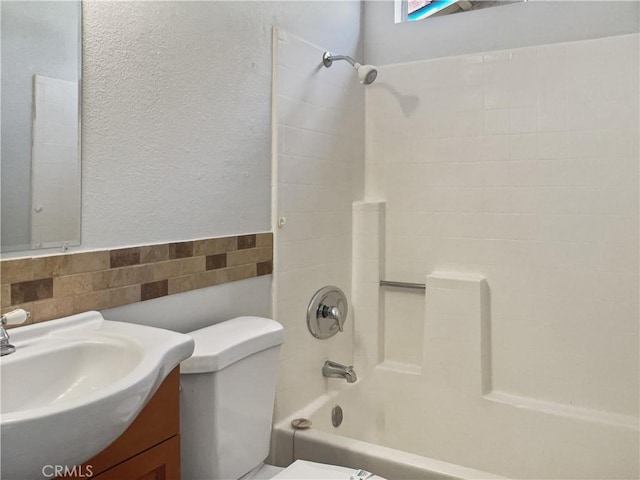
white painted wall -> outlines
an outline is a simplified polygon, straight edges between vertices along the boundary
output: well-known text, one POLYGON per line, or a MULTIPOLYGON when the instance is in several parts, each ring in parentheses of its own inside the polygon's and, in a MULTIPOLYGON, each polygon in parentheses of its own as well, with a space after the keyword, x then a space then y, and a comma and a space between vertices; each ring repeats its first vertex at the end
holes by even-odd
POLYGON ((356 2, 84 2, 83 159, 83 196, 82 249, 91 249, 270 230, 271 146, 271 29, 277 25, 342 53, 354 55, 361 51, 360 3, 356 2))
POLYGON ((33 75, 37 74, 68 81, 77 81, 80 75, 79 66, 79 8, 76 2, 2 1, 0 5, 2 38, 1 89, 2 122, 1 127, 1 189, 2 245, 25 249, 30 248, 31 162, 31 131, 33 98, 33 75))
POLYGON ((282 348, 276 404, 276 419, 282 419, 323 394, 328 387, 343 384, 344 380, 328 380, 321 376, 321 365, 328 359, 349 365, 353 363, 353 310, 349 312, 344 332, 324 341, 314 338, 307 329, 306 311, 313 294, 327 284, 342 288, 351 304, 351 205, 354 200, 361 197, 363 188, 364 146, 363 112, 365 87, 359 83, 357 75, 347 62, 336 62, 329 70, 322 65, 322 56, 327 46, 317 46, 280 29, 277 39, 275 112, 277 125, 276 171, 277 193, 275 217, 286 217, 286 224, 275 232, 275 288, 274 316, 285 326, 286 340, 282 348))
MULTIPOLYGON (((490 290, 492 390, 536 400, 627 416, 638 416, 638 299, 639 87, 638 70, 639 38, 638 34, 452 57, 381 67, 378 81, 366 91, 366 198, 387 200, 385 275, 392 280, 420 282, 433 270, 484 275, 490 290)), ((387 289, 384 294, 384 360, 419 366, 424 355, 422 337, 431 333, 426 327, 424 305, 407 293, 387 289)))
POLYGON ((540 45, 640 32, 640 4, 635 1, 612 1, 534 0, 401 24, 394 24, 394 0, 372 0, 365 3, 364 20, 365 42, 365 59, 367 63, 383 65, 432 58, 511 48, 540 45))

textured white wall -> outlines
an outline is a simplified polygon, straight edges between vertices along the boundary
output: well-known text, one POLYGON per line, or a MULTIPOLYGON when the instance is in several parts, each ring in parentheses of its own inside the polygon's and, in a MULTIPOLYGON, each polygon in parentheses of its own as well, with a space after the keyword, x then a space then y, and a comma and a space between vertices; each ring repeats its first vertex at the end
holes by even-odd
POLYGON ((327 380, 321 374, 322 363, 328 359, 349 365, 353 362, 353 314, 351 309, 343 332, 325 340, 317 340, 309 333, 306 323, 306 310, 314 292, 327 285, 335 285, 343 290, 351 303, 351 207, 353 200, 361 196, 363 187, 364 146, 363 113, 365 87, 359 83, 354 70, 345 62, 337 62, 327 70, 321 62, 324 49, 280 30, 277 42, 276 100, 277 124, 277 198, 276 216, 286 216, 286 224, 275 232, 275 273, 276 291, 274 315, 285 326, 286 340, 282 348, 275 418, 281 419, 322 395, 328 387, 342 384, 345 380, 327 380))
MULTIPOLYGON (((454 57, 382 67, 377 82, 366 91, 366 197, 387 199, 386 276, 394 280, 421 282, 432 271, 475 273, 486 277, 491 293, 492 386, 495 390, 546 401, 631 416, 638 416, 638 290, 639 94, 638 63, 639 38, 638 34, 454 57)), ((420 365, 425 307, 409 299, 410 293, 385 291, 385 360, 420 365)))
POLYGON ((83 155, 83 196, 82 249, 89 249, 270 230, 271 146, 271 30, 276 24, 340 52, 354 55, 359 53, 361 4, 353 2, 86 2, 84 6, 83 155))
POLYGON ((364 26, 365 36, 365 58, 368 63, 384 65, 417 60, 501 49, 539 45, 640 32, 640 3, 633 1, 598 1, 534 0, 401 24, 394 24, 394 0, 373 0, 365 2, 364 26))

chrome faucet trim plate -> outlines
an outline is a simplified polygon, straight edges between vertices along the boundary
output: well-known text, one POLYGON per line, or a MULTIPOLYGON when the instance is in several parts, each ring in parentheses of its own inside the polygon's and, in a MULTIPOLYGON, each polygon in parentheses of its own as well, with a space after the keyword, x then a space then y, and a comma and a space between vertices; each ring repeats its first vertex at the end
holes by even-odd
POLYGON ((307 325, 310 332, 315 338, 322 339, 326 339, 343 330, 348 311, 348 305, 346 297, 343 291, 335 286, 326 286, 317 291, 312 298, 309 304, 307 312, 307 325))

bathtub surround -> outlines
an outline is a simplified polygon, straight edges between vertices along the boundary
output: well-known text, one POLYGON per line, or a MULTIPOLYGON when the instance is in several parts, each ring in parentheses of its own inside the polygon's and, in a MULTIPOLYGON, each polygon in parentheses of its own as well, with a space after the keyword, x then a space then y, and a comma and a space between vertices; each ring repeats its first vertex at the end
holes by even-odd
POLYGON ((330 384, 340 380, 324 379, 321 374, 321 366, 327 358, 351 366, 354 317, 350 307, 343 332, 324 341, 313 338, 306 326, 306 311, 313 294, 323 286, 334 285, 343 290, 351 303, 351 203, 363 194, 363 109, 364 89, 348 62, 336 62, 330 69, 322 65, 322 54, 329 48, 317 46, 277 28, 274 32, 274 192, 274 225, 283 217, 287 222, 274 233, 275 250, 274 291, 274 318, 284 325, 287 338, 282 347, 276 403, 276 419, 281 419, 322 395, 330 384))
MULTIPOLYGON (((519 397, 632 418, 638 417, 638 34, 380 67, 380 80, 403 94, 419 96, 419 105, 413 114, 406 116, 393 96, 375 84, 367 91, 367 197, 387 199, 386 276, 395 280, 422 282, 429 272, 444 271, 479 274, 486 278, 491 292, 491 389, 519 397)), ((406 335, 396 342, 386 334, 385 360, 420 366, 423 348, 424 305, 414 294, 385 290, 384 332, 397 330, 400 304, 404 305, 402 327, 406 335)))
MULTIPOLYGON (((385 358, 384 344, 389 343, 387 318, 372 309, 362 313, 360 301, 370 304, 375 294, 354 281, 354 307, 357 311, 355 330, 356 365, 366 368, 368 359, 377 357, 384 359, 353 387, 339 391, 334 389, 278 424, 274 435, 279 446, 273 457, 283 464, 292 457, 321 462, 363 465, 381 475, 391 478, 638 478, 638 418, 511 395, 492 389, 491 342, 491 292, 486 278, 476 274, 451 272, 434 272, 425 277, 426 291, 420 294, 424 303, 424 335, 420 340, 420 360, 416 366, 385 358), (310 418, 314 428, 291 436, 290 420, 297 417, 310 418), (339 429, 331 425, 331 409, 339 404, 345 414, 339 429)), ((369 238, 379 237, 380 232, 373 231, 376 225, 384 225, 382 202, 357 202, 354 206, 354 241, 366 230, 369 238), (361 212, 369 213, 365 228, 361 212)), ((378 267, 372 258, 368 280, 373 285, 378 267)), ((411 321, 407 311, 394 310, 397 321, 411 321)), ((354 253, 354 269, 361 265, 354 253)))
POLYGON ((366 93, 366 199, 353 204, 353 261, 354 361, 361 381, 351 388, 329 388, 324 396, 279 422, 274 435, 280 448, 273 455, 280 463, 297 458, 356 466, 365 463, 383 475, 411 478, 483 478, 496 474, 511 478, 637 478, 639 473, 638 400, 638 49, 638 34, 502 51, 380 67, 379 78, 366 93), (427 284, 425 292, 378 287, 381 279, 427 284), (311 418, 315 428, 292 436, 289 421, 295 417, 311 418), (330 424, 331 408, 340 404, 345 416, 338 430, 330 424), (461 465, 483 471, 461 473, 461 465))
MULTIPOLYGON (((504 404, 483 397, 467 383, 460 382, 475 374, 480 364, 478 357, 468 355, 478 348, 472 333, 462 333, 455 338, 464 337, 448 355, 446 369, 456 377, 446 378, 437 370, 443 365, 427 364, 422 376, 387 368, 377 368, 363 380, 341 391, 332 391, 276 426, 275 436, 281 449, 277 456, 285 463, 293 457, 320 462, 360 465, 389 478, 424 479, 440 478, 455 479, 504 478, 517 479, 629 479, 638 477, 638 428, 622 427, 614 424, 534 409, 525 404, 504 404), (310 430, 297 431, 293 439, 289 421, 295 417, 309 418, 314 425, 310 430), (343 411, 343 421, 338 429, 331 424, 331 409, 339 404, 343 411), (464 363, 472 365, 473 372, 463 371, 464 363), (439 378, 429 378, 430 367, 439 378), (474 342, 466 352, 464 345, 470 340, 474 342), (465 358, 455 358, 461 352, 465 358)), ((454 301, 476 298, 477 282, 447 278, 440 274, 431 278, 435 283, 448 282, 445 296, 454 301), (450 288, 452 279, 459 287, 450 288)), ((439 331, 454 336, 446 327, 450 319, 442 316, 439 331)), ((458 315, 455 324, 467 323, 470 319, 458 315)), ((432 302, 444 304, 443 296, 435 292, 440 297, 432 302)), ((433 336, 429 348, 442 339, 433 336)), ((473 306, 472 302, 457 311, 462 312, 473 306)))
MULTIPOLYGON (((350 465, 371 461, 377 471, 392 477, 402 471, 410 478, 459 478, 462 465, 483 471, 467 475, 477 479, 497 474, 512 478, 635 478, 638 474, 638 330, 637 265, 638 195, 638 34, 380 67, 379 79, 366 90, 365 200, 352 203, 351 297, 353 328, 353 359, 360 382, 348 389, 343 382, 316 383, 322 361, 329 359, 346 363, 340 346, 312 339, 305 330, 304 314, 309 297, 333 271, 314 266, 325 258, 315 252, 327 242, 321 238, 342 219, 342 203, 329 189, 323 198, 314 185, 328 185, 337 177, 321 163, 312 170, 305 158, 326 152, 327 138, 305 131, 319 124, 304 101, 291 110, 291 118, 310 126, 283 125, 280 108, 293 96, 282 94, 282 78, 276 78, 277 110, 274 221, 287 219, 275 238, 277 260, 287 257, 286 268, 276 274, 275 315, 285 323, 287 335, 276 408, 274 462, 285 465, 294 457, 350 465), (427 284, 425 292, 378 286, 381 279, 427 284), (315 427, 292 440, 291 418, 311 417, 315 427), (344 423, 337 430, 329 424, 330 410, 336 404, 346 407, 344 423), (282 205, 291 198, 304 215, 292 216, 282 205), (305 154, 287 160, 286 148, 307 149, 305 154)), ((314 70, 284 86, 314 97, 314 70)), ((296 52, 283 54, 297 74, 306 60, 301 44, 296 52)), ((289 36, 275 36, 279 55, 296 44, 289 36)), ((291 74, 278 56, 278 73, 291 74)))
POLYGON ((227 283, 273 273, 273 235, 269 233, 253 234, 161 244, 147 245, 111 250, 0 261, 1 303, 3 313, 18 307, 31 312, 29 323, 40 322, 85 311, 111 308, 216 285, 227 283))
POLYGON ((356 368, 362 381, 355 388, 339 392, 333 391, 294 415, 312 419, 314 429, 292 440, 286 419, 277 426, 275 435, 282 447, 276 458, 286 458, 292 454, 287 446, 293 445, 296 457, 315 461, 363 463, 383 475, 405 478, 493 478, 492 473, 512 478, 636 478, 638 474, 638 417, 516 394, 493 388, 492 306, 496 292, 491 289, 491 279, 468 271, 433 272, 424 277, 412 276, 409 280, 426 283, 425 292, 378 287, 379 279, 395 279, 384 267, 385 203, 377 201, 354 203, 354 308, 356 312, 354 342, 356 368), (344 420, 339 429, 332 428, 329 420, 331 407, 338 404, 344 409, 344 420), (482 471, 461 473, 461 465, 482 471))

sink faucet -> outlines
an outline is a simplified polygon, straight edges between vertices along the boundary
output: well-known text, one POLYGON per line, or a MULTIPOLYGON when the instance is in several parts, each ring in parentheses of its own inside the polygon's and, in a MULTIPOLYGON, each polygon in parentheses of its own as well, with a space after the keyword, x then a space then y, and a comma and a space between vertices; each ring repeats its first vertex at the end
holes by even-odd
POLYGON ((349 383, 353 383, 357 381, 357 376, 355 371, 352 366, 347 366, 328 360, 324 364, 322 370, 323 377, 334 378, 343 378, 349 383))
POLYGON ((5 330, 4 325, 15 325, 20 324, 27 320, 30 316, 30 313, 22 309, 17 309, 0 316, 0 356, 8 355, 15 352, 15 347, 8 342, 10 338, 8 332, 5 330))

